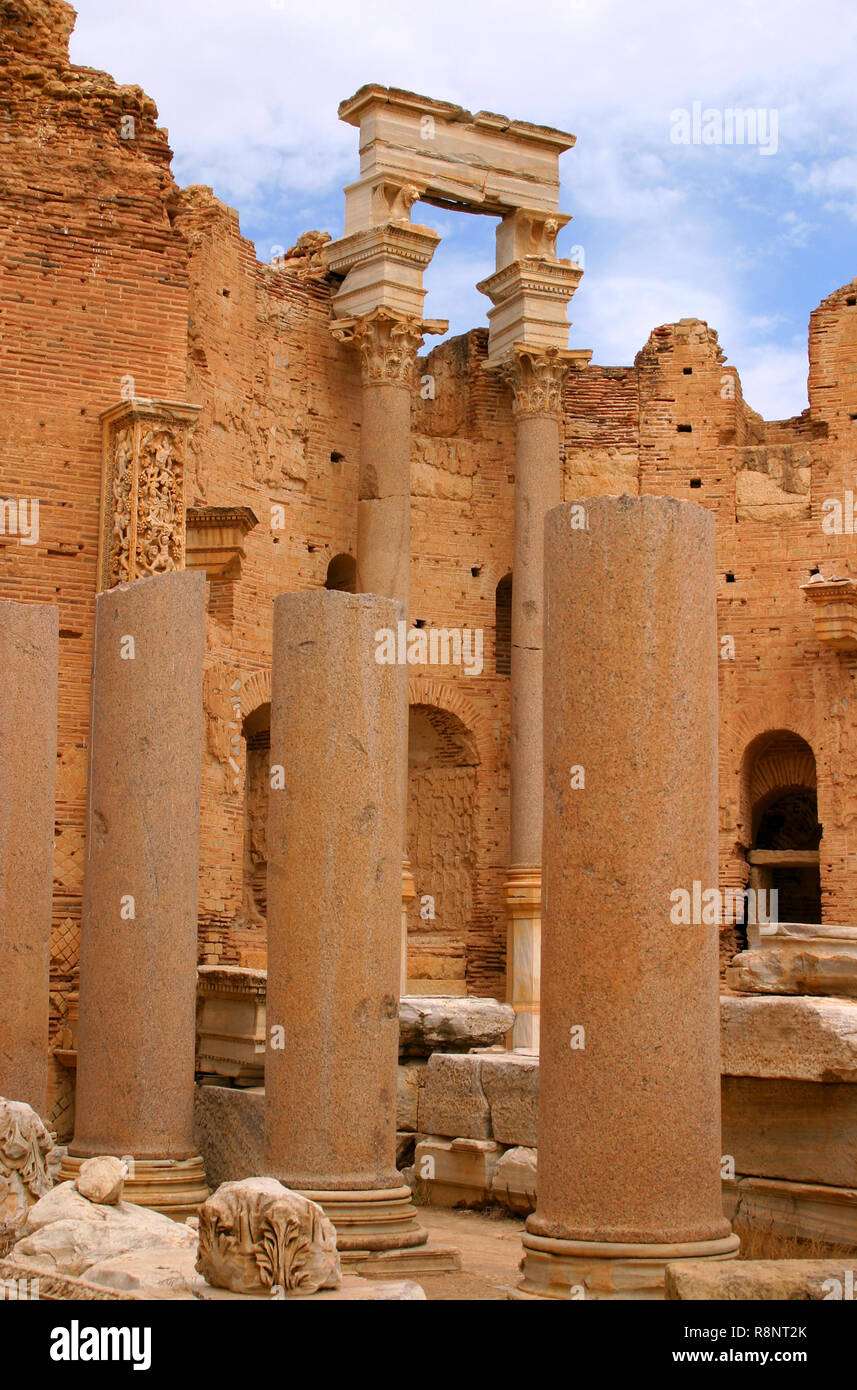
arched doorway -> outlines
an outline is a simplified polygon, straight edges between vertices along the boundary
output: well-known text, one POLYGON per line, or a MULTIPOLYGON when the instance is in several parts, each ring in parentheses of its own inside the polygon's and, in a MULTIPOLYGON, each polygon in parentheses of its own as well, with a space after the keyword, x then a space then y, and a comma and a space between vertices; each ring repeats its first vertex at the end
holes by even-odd
POLYGON ((747 749, 744 762, 744 793, 750 842, 746 857, 750 866, 750 888, 777 891, 776 918, 782 922, 821 923, 820 844, 823 830, 818 820, 816 764, 810 745, 795 733, 780 730, 761 735, 747 749))
POLYGON ((332 558, 329 563, 325 583, 325 589, 355 594, 356 590, 356 559, 347 553, 340 553, 332 558))
POLYGON ((476 863, 475 832, 478 757, 473 738, 458 716, 436 706, 416 704, 409 711, 408 793, 408 850, 417 896, 409 911, 408 966, 409 992, 440 995, 465 994, 466 937, 473 913, 476 863))

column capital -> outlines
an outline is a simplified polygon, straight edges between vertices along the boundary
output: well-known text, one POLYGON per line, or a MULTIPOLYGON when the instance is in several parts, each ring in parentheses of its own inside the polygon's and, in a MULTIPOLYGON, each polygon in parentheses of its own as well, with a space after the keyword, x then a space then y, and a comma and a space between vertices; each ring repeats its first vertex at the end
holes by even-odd
POLYGON ((569 371, 585 369, 591 356, 591 351, 532 347, 517 343, 508 355, 499 361, 486 363, 487 369, 494 371, 513 392, 513 412, 516 418, 539 416, 561 417, 563 388, 569 371))
POLYGON ((334 320, 330 325, 332 334, 338 341, 356 346, 360 351, 364 385, 382 383, 410 387, 415 362, 423 343, 423 334, 445 332, 448 325, 441 320, 423 320, 420 316, 404 314, 384 307, 378 307, 358 317, 334 320))

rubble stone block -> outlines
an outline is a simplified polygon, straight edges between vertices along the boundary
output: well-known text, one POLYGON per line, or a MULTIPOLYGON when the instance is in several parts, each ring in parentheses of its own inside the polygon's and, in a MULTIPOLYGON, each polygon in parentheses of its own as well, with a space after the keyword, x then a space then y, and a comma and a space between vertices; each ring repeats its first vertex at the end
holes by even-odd
POLYGON ((449 1139, 433 1136, 420 1142, 416 1149, 414 1167, 415 1179, 428 1187, 431 1203, 438 1206, 479 1208, 490 1204, 493 1176, 498 1161, 504 1152, 502 1146, 490 1140, 463 1138, 449 1139))
POLYGON ((722 1081, 722 1152, 733 1156, 736 1173, 804 1182, 816 1182, 845 1187, 857 1187, 857 1086, 840 1083, 823 1084, 782 1079, 725 1076, 722 1081))
POLYGON ((821 1284, 835 1279, 843 1289, 846 1284, 848 1269, 854 1270, 854 1260, 832 1259, 784 1259, 786 1260, 678 1261, 667 1265, 665 1281, 665 1296, 667 1300, 693 1301, 700 1300, 805 1301, 827 1296, 833 1289, 833 1285, 821 1292, 821 1284))
POLYGON ((481 1074, 485 1058, 477 1054, 447 1054, 435 1053, 429 1060, 426 1070, 426 1081, 421 1100, 420 1126, 427 1132, 457 1138, 490 1139, 492 1135, 489 1105, 481 1084, 481 1074))
POLYGON ((492 1196, 497 1202, 516 1214, 525 1215, 535 1210, 537 1193, 537 1152, 535 1148, 517 1146, 507 1150, 497 1162, 492 1181, 492 1196))
POLYGON ((514 1024, 515 1014, 512 1006, 489 998, 404 996, 399 1000, 400 1052, 410 1056, 427 1056, 437 1050, 448 1052, 465 1051, 473 1047, 491 1046, 502 1041, 505 1035, 514 1024))
POLYGON ((263 1170, 263 1143, 265 1096, 263 1090, 199 1084, 195 1087, 193 1122, 194 1143, 203 1157, 211 1189, 227 1181, 236 1181, 256 1175, 263 1170))
POLYGON ((537 1142, 539 1058, 511 1053, 484 1056, 481 1071, 481 1084, 489 1106, 493 1137, 499 1142, 512 1145, 535 1146, 537 1142))
POLYGON ((779 1077, 796 1081, 857 1082, 857 1002, 839 999, 804 997, 725 997, 721 997, 721 1069, 724 1076, 779 1077))
POLYGON ((397 1130, 415 1132, 420 1128, 419 1117, 419 1107, 420 1095, 425 1083, 426 1064, 421 1061, 409 1061, 399 1064, 397 1076, 397 1130))

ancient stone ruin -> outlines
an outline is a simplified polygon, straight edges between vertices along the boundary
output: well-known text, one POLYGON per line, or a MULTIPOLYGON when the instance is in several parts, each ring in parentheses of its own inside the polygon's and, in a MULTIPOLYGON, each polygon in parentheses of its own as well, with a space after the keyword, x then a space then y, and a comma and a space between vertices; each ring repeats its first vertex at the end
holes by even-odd
POLYGON ((831 291, 809 321, 809 409, 793 420, 765 421, 749 407, 713 328, 694 318, 655 327, 631 365, 599 366, 569 340, 568 310, 582 267, 558 256, 560 161, 574 135, 371 83, 338 108, 356 135, 341 238, 311 231, 266 264, 210 188, 177 186, 153 99, 68 59, 73 10, 61 0, 4 0, 0 5, 0 285, 3 311, 0 541, 0 1282, 46 1300, 593 1300, 822 1299, 853 1270, 857 1241, 857 802, 857 589, 852 496, 857 388, 857 280, 831 291), (447 323, 423 317, 424 276, 441 236, 421 219, 440 209, 494 219, 497 269, 482 283, 488 325, 430 347, 447 323))

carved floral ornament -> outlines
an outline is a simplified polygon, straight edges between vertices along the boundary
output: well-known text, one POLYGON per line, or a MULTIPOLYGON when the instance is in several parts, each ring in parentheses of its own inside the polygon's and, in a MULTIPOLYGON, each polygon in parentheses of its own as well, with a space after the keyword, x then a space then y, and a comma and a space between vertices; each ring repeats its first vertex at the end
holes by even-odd
POLYGON ((323 1288, 337 1288, 342 1281, 334 1226, 325 1216, 320 1206, 270 1178, 253 1178, 222 1184, 200 1209, 197 1269, 209 1284, 243 1294, 269 1294, 276 1289, 285 1294, 312 1294, 323 1288))
POLYGON ((334 321, 330 327, 334 337, 344 343, 352 344, 360 349, 364 381, 389 383, 410 386, 415 362, 423 343, 424 331, 434 331, 418 317, 400 314, 385 308, 379 308, 357 318, 334 321))
POLYGON ((102 514, 99 571, 102 590, 143 577, 185 568, 185 457, 187 428, 201 407, 175 403, 130 399, 102 414, 103 442, 102 467, 102 514))
POLYGON ((563 409, 563 390, 568 373, 586 366, 590 355, 588 351, 565 351, 554 348, 541 349, 518 346, 509 356, 499 362, 487 364, 488 368, 495 371, 513 392, 513 413, 515 417, 546 415, 560 417, 563 409))

